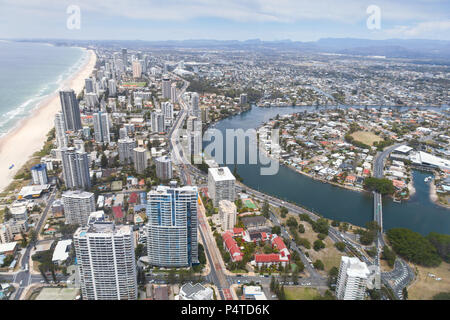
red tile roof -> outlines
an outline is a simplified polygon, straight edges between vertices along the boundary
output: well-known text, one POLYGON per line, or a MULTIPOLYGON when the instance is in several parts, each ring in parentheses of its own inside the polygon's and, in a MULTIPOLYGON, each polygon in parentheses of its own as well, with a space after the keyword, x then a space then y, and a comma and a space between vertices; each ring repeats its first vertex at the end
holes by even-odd
POLYGON ((134 191, 132 194, 131 192, 129 199, 128 198, 128 203, 137 203, 138 197, 138 196, 134 191))
POLYGON ((115 218, 123 218, 124 215, 122 210, 121 206, 116 206, 112 207, 112 208, 115 218))
POLYGON ((280 261, 279 256, 278 254, 255 254, 255 260, 257 263, 260 262, 264 263, 273 262, 278 262, 280 261))
POLYGON ((273 243, 280 251, 287 248, 286 247, 286 246, 283 241, 280 237, 276 237, 273 239, 273 243))

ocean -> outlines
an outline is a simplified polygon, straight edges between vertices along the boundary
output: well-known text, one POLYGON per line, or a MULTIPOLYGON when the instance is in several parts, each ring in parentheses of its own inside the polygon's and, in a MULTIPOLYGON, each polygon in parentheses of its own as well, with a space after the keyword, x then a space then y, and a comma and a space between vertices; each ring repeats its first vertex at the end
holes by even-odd
POLYGON ((73 47, 57 47, 48 44, 0 41, 0 137, 5 135, 17 126, 20 121, 30 115, 32 111, 36 108, 41 101, 62 87, 63 82, 67 79, 87 61, 88 57, 87 51, 73 47))

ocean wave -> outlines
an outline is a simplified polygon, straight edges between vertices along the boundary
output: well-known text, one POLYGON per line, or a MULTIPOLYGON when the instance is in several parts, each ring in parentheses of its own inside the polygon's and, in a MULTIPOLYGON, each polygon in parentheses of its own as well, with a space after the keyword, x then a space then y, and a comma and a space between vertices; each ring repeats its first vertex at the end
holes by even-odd
POLYGON ((6 135, 16 128, 20 121, 32 114, 35 109, 39 107, 42 101, 62 89, 66 81, 76 73, 88 60, 88 56, 87 51, 83 50, 82 56, 72 65, 67 68, 60 74, 58 76, 56 80, 45 84, 34 96, 30 97, 25 101, 15 108, 1 115, 0 116, 0 137, 6 135))

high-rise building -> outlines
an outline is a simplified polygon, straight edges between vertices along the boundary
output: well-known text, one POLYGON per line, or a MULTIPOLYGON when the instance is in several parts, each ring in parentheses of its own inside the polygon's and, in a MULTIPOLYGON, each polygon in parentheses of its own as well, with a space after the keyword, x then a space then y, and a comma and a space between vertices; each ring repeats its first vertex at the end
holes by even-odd
POLYGON ((71 189, 75 188, 86 189, 91 189, 91 184, 89 172, 89 164, 87 154, 88 153, 84 152, 77 151, 72 147, 70 148, 62 148, 61 151, 64 181, 67 188, 71 189))
POLYGON ((178 101, 177 92, 177 88, 176 83, 172 83, 171 88, 170 98, 172 103, 177 103, 178 101))
POLYGON ((98 96, 97 94, 92 92, 93 93, 87 93, 85 96, 86 106, 92 108, 96 107, 99 103, 98 96))
POLYGON ((173 105, 172 103, 167 101, 162 103, 162 111, 164 115, 165 119, 173 119, 173 105))
POLYGON ((128 49, 124 48, 122 50, 122 61, 125 68, 126 68, 126 67, 128 63, 128 57, 127 50, 128 49))
POLYGON ((82 129, 83 138, 87 140, 91 139, 91 128, 87 126, 84 126, 82 129))
POLYGON ((95 141, 98 143, 108 143, 110 142, 110 138, 109 121, 108 114, 100 111, 101 112, 95 113, 93 114, 94 130, 95 141))
POLYGON ((36 165, 31 168, 32 182, 33 184, 38 185, 44 185, 48 183, 48 179, 46 165, 41 163, 36 165))
POLYGON ((172 167, 172 162, 169 156, 162 156, 155 159, 156 170, 156 174, 159 179, 163 180, 163 181, 172 179, 173 174, 172 167))
POLYGON ((85 87, 86 93, 93 93, 94 91, 94 80, 90 78, 86 78, 88 79, 85 79, 85 87))
POLYGON ((217 168, 208 168, 208 193, 210 197, 213 201, 214 206, 217 207, 219 203, 219 201, 224 200, 235 201, 235 178, 231 172, 228 167, 221 167, 217 168))
POLYGON ((232 202, 228 200, 222 200, 220 201, 219 202, 219 214, 221 222, 222 228, 224 231, 228 231, 232 230, 235 226, 236 224, 236 220, 237 210, 236 205, 232 202))
POLYGON ((199 100, 199 96, 198 93, 194 92, 195 93, 192 93, 191 97, 192 111, 192 115, 196 117, 200 118, 199 100))
POLYGON ((119 159, 120 163, 125 164, 129 164, 133 163, 133 150, 136 146, 136 142, 135 139, 132 139, 128 137, 124 137, 126 138, 120 139, 118 141, 118 147, 119 159))
POLYGON ((62 111, 64 118, 65 127, 67 130, 74 131, 80 130, 82 127, 79 107, 74 90, 64 90, 59 92, 62 111))
POLYGON ((132 63, 133 78, 137 79, 140 78, 141 78, 142 72, 142 68, 140 63, 139 62, 139 61, 134 60, 132 63))
POLYGON ((112 79, 108 80, 108 83, 109 97, 113 97, 116 96, 117 92, 117 88, 116 81, 115 79, 112 79))
POLYGON ((160 110, 156 110, 151 113, 151 120, 152 132, 164 132, 165 130, 165 120, 164 113, 160 110))
POLYGON ((62 112, 58 112, 55 116, 55 122, 54 120, 55 126, 55 134, 57 147, 60 148, 67 147, 68 145, 68 138, 66 132, 66 126, 64 120, 64 116, 62 112))
POLYGON ((62 199, 64 210, 65 219, 67 224, 77 224, 83 226, 87 224, 90 213, 95 211, 95 197, 94 193, 77 190, 73 191, 67 191, 62 194, 62 199))
POLYGON ((125 225, 116 225, 112 222, 97 221, 95 218, 91 224, 78 228, 74 235, 74 246, 79 270, 81 291, 84 299, 89 300, 137 300, 137 284, 134 239, 134 234, 131 226, 125 225))
POLYGON ((148 166, 148 150, 142 147, 137 147, 133 149, 133 159, 134 167, 137 173, 139 174, 143 174, 145 170, 148 166))
POLYGON ((170 99, 171 97, 171 82, 169 78, 163 78, 162 81, 162 95, 163 99, 170 99))
POLYGON ((204 123, 208 123, 209 121, 209 107, 205 106, 201 108, 201 121, 204 123))
POLYGON ((370 272, 366 264, 355 257, 342 256, 336 288, 336 295, 337 299, 342 300, 363 300, 365 297, 365 293, 368 279, 370 272))
POLYGON ((170 186, 158 186, 156 190, 148 192, 147 210, 148 222, 146 225, 148 258, 151 265, 163 267, 186 267, 198 263, 197 209, 198 194, 197 187, 189 186, 177 187, 176 182, 171 182, 170 186))

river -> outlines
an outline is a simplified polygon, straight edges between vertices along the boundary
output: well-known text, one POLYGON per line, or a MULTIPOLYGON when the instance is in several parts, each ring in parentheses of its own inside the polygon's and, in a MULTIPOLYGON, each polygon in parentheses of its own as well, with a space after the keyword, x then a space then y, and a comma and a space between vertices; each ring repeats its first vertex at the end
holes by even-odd
MULTIPOLYGON (((237 172, 243 179, 245 184, 255 189, 278 197, 282 199, 292 201, 313 211, 327 218, 345 221, 360 226, 373 219, 373 199, 370 193, 353 191, 335 186, 312 179, 304 175, 300 174, 285 166, 281 165, 277 174, 268 176, 260 175, 260 168, 264 165, 258 164, 245 164, 236 166, 237 172)), ((389 198, 383 198, 383 224, 384 230, 399 227, 405 227, 425 235, 432 231, 440 233, 450 234, 450 210, 434 204, 429 197, 429 186, 424 182, 424 178, 430 174, 414 171, 413 176, 416 192, 408 202, 395 203, 389 198)), ((224 133, 226 129, 245 129, 256 128, 278 114, 282 115, 306 111, 313 112, 317 107, 273 107, 265 108, 253 106, 249 111, 227 118, 216 123, 214 127, 224 133)), ((227 165, 233 171, 234 165, 227 165)), ((204 147, 209 143, 204 142, 204 147)))

